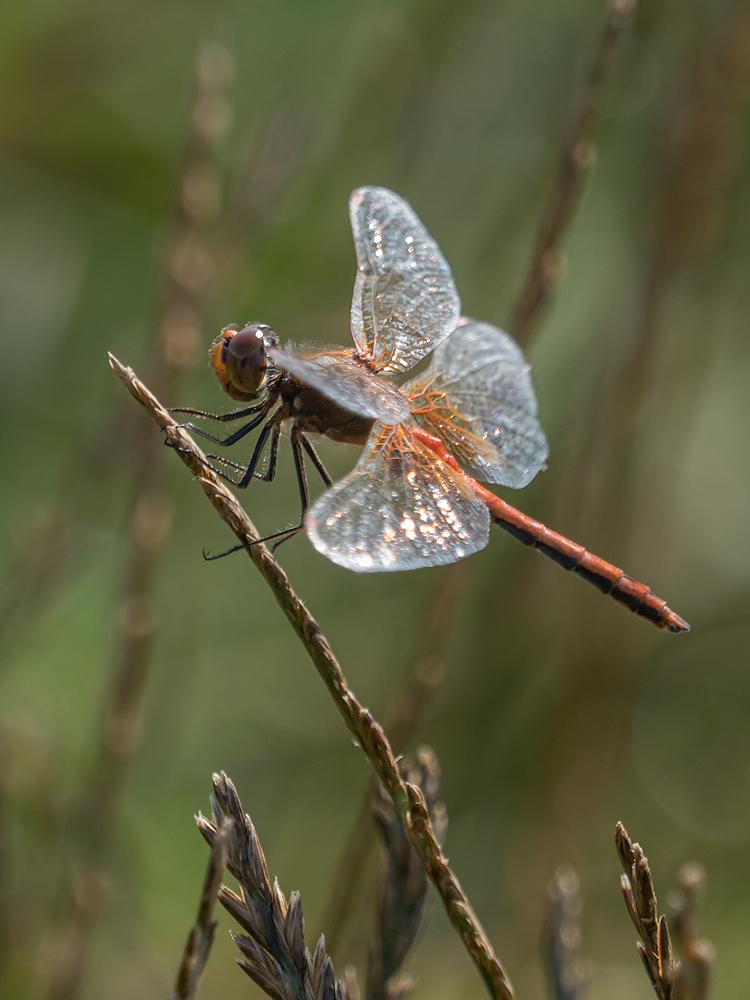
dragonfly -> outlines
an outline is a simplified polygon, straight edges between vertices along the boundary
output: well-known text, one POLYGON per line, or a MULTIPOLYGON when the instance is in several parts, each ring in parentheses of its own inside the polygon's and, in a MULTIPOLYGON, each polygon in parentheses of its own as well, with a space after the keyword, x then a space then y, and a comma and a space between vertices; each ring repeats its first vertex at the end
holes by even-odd
POLYGON ((489 322, 464 317, 450 268, 437 245, 407 201, 388 189, 372 186, 355 189, 348 204, 358 266, 351 308, 352 347, 283 349, 272 327, 259 323, 226 327, 211 347, 211 364, 228 396, 243 405, 223 415, 182 407, 179 412, 225 423, 246 422, 222 439, 191 423, 185 426, 208 440, 230 447, 261 427, 247 466, 210 456, 241 474, 238 480, 216 468, 219 475, 243 489, 256 478, 271 481, 276 475, 281 427, 291 423, 290 438, 302 508, 301 523, 261 539, 279 544, 304 529, 315 548, 334 563, 357 572, 396 571, 452 563, 486 547, 492 522, 588 581, 638 615, 671 632, 689 631, 690 626, 648 588, 611 564, 506 503, 482 483, 521 489, 547 465, 548 443, 538 419, 538 407, 528 363, 514 338, 489 322), (334 483, 309 439, 310 433, 363 446, 361 457, 349 475, 334 483), (324 482, 326 490, 311 504, 305 462, 307 456, 324 482), (401 384, 395 382, 431 354, 427 368, 401 384))

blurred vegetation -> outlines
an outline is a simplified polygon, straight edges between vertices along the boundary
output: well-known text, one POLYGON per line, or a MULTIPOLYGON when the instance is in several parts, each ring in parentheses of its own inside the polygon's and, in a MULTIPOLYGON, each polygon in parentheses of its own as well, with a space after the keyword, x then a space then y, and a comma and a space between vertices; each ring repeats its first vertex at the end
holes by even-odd
MULTIPOLYGON (((102 714, 126 621, 136 439, 160 443, 107 367, 107 349, 147 378, 157 342, 171 369, 166 402, 217 409, 226 405, 203 350, 221 325, 252 320, 270 323, 285 340, 346 344, 354 262, 346 210, 348 192, 360 184, 385 184, 409 199, 451 263, 466 314, 507 323, 575 98, 604 21, 601 0, 409 0, 225 3, 31 0, 0 13, 0 432, 3 463, 0 631, 0 992, 17 1000, 49 996, 70 894, 91 923, 80 996, 111 999, 168 996, 200 890, 207 852, 191 818, 207 801, 212 769, 231 775, 258 830, 272 872, 301 892, 311 941, 319 931, 345 843, 370 776, 296 638, 245 557, 205 565, 200 550, 233 543, 174 456, 158 454, 161 536, 154 544, 154 618, 140 727, 135 724, 125 764, 107 787, 113 811, 97 844, 108 879, 93 887, 74 878, 98 819, 76 805, 102 772, 102 714), (195 121, 194 60, 207 44, 235 63, 209 150, 223 193, 220 210, 200 223, 212 271, 199 305, 200 336, 165 354, 163 322, 172 293, 165 273, 187 140, 195 121)), ((750 530, 750 407, 750 170, 750 4, 736 0, 641 0, 595 137, 598 158, 565 245, 565 279, 528 349, 551 453, 548 471, 512 502, 646 582, 694 626, 689 636, 664 635, 500 532, 467 564, 454 598, 444 681, 418 736, 437 751, 450 820, 447 853, 522 998, 544 994, 540 946, 547 886, 559 864, 573 865, 580 881, 582 952, 593 964, 592 1000, 650 996, 619 890, 613 826, 620 819, 645 846, 663 897, 684 863, 700 858, 708 874, 700 931, 717 946, 716 994, 727 1000, 746 996, 750 969, 750 530)), ((280 549, 281 562, 327 634, 355 691, 380 719, 429 646, 422 623, 446 570, 356 577, 328 563, 301 537, 280 549)), ((419 997, 483 996, 481 982, 438 906, 409 964, 419 997)), ((276 483, 253 487, 243 500, 260 530, 277 530, 298 512, 292 464, 284 450, 276 483)), ((224 916, 201 993, 227 1000, 257 989, 237 970, 224 916)), ((372 928, 375 854, 333 962, 363 961, 372 928)), ((322 442, 321 455, 335 477, 352 466, 357 450, 322 442)))

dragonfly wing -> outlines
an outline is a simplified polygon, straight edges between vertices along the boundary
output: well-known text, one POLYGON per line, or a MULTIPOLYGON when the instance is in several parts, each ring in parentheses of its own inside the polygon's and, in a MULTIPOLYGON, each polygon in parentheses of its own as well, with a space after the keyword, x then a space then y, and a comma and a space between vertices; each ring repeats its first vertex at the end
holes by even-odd
POLYGON ((409 404, 398 388, 370 373, 352 358, 351 352, 327 353, 306 357, 269 347, 267 352, 270 359, 280 367, 349 411, 378 420, 387 425, 396 424, 408 419, 410 411, 409 404))
POLYGON ((377 187, 362 187, 353 192, 348 203, 358 265, 351 310, 352 335, 360 353, 370 359, 376 369, 388 372, 405 372, 446 338, 455 328, 460 316, 460 301, 450 269, 439 248, 408 203, 388 189, 377 187))
POLYGON ((439 437, 468 473, 484 481, 519 488, 527 485, 543 467, 548 455, 547 440, 537 418, 537 404, 528 364, 518 344, 506 333, 489 323, 463 317, 454 333, 437 348, 426 372, 402 387, 411 402, 415 418, 429 431, 439 437))
POLYGON ((358 572, 376 572, 412 569, 454 562, 484 547, 488 541, 490 520, 488 509, 471 489, 463 476, 438 460, 426 446, 412 437, 407 426, 392 427, 376 424, 357 465, 351 473, 324 493, 305 513, 304 526, 314 546, 335 563, 358 572))

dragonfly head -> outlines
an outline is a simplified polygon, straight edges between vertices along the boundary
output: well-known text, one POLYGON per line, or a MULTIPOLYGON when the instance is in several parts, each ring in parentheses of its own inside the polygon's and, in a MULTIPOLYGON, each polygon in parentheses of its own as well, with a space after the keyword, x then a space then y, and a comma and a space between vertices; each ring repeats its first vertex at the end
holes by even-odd
POLYGON ((253 323, 238 329, 231 326, 224 329, 212 345, 210 357, 211 363, 225 391, 235 400, 246 401, 255 398, 263 386, 267 365, 266 349, 279 343, 273 329, 266 325, 253 323))

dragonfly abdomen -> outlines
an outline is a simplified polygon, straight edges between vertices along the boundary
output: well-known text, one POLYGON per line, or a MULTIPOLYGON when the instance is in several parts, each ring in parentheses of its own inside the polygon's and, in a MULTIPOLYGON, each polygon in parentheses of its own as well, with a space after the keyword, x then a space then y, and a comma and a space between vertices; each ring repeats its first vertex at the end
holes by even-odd
MULTIPOLYGON (((487 506, 492 520, 524 544, 537 549, 567 570, 572 570, 635 613, 651 621, 658 627, 676 633, 690 630, 689 624, 669 608, 665 600, 658 597, 645 585, 628 576, 619 568, 592 554, 582 546, 561 535, 508 504, 464 472, 465 480, 487 506)), ((455 458, 447 451, 441 439, 420 428, 410 428, 411 435, 421 441, 445 463, 460 472, 455 458)))
POLYGON ((483 497, 489 508, 493 521, 526 545, 537 549, 567 570, 572 570, 605 594, 609 595, 635 613, 672 632, 689 631, 690 626, 668 606, 666 601, 653 593, 648 587, 624 573, 620 568, 591 553, 582 546, 555 532, 507 504, 493 494, 480 487, 483 497))

